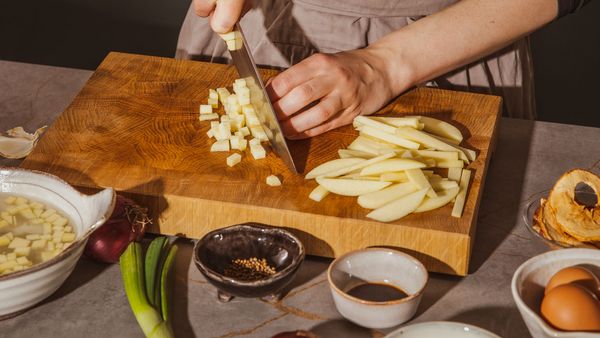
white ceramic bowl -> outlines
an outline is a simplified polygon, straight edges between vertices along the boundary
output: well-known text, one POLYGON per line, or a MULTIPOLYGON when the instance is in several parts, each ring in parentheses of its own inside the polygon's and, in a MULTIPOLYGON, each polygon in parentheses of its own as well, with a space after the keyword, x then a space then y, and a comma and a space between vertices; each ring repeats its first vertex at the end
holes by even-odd
POLYGON ((77 236, 77 240, 55 257, 45 262, 35 265, 28 269, 5 275, 0 277, 0 319, 17 314, 33 306, 47 297, 57 290, 73 270, 84 249, 88 237, 91 231, 101 226, 112 213, 115 202, 115 192, 111 187, 91 196, 82 194, 76 190, 64 181, 52 175, 45 173, 15 168, 0 168, 0 191, 4 193, 11 193, 46 203, 55 207, 71 219, 77 236))
POLYGON ((539 310, 543 296, 545 286, 553 275, 563 268, 576 265, 583 265, 589 268, 599 276, 600 268, 600 250, 592 249, 575 248, 551 251, 534 257, 523 263, 516 271, 513 276, 511 287, 513 298, 531 334, 535 338, 563 337, 576 338, 600 338, 600 333, 578 332, 568 332, 556 330, 547 324, 539 314, 539 310))
POLYGON ((341 256, 332 262, 328 270, 328 279, 331 291, 337 310, 347 319, 361 326, 371 328, 385 328, 395 326, 410 320, 414 315, 422 298, 422 294, 428 279, 428 274, 421 262, 409 255, 396 250, 384 248, 371 248, 351 252, 341 256), (409 296, 401 299, 382 302, 368 301, 351 296, 345 292, 356 286, 367 282, 374 283, 385 283, 390 284, 406 292, 409 296))
POLYGON ((488 331, 472 325, 455 322, 439 321, 432 322, 424 322, 405 326, 385 336, 385 338, 466 338, 500 338, 500 337, 488 331))

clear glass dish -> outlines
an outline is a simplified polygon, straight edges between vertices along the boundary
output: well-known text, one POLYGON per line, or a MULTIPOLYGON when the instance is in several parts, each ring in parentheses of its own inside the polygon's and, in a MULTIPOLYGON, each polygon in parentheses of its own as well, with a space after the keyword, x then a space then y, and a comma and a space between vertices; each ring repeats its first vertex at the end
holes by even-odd
MULTIPOLYGON (((530 196, 528 200, 525 201, 525 207, 522 216, 526 228, 536 237, 544 242, 552 249, 558 249, 579 247, 588 248, 597 248, 594 246, 586 243, 582 243, 578 245, 574 245, 545 238, 534 226, 533 218, 536 211, 540 206, 540 200, 543 198, 547 198, 551 190, 550 189, 538 192, 530 196)), ((578 200, 588 201, 595 199, 595 193, 587 190, 577 190, 576 195, 578 200)))

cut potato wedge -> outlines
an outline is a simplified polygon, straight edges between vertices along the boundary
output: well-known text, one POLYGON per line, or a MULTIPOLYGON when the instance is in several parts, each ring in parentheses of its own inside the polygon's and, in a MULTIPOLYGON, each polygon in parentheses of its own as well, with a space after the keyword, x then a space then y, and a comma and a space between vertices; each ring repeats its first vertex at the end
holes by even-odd
POLYGON ((396 158, 392 159, 388 159, 368 166, 362 169, 360 174, 364 176, 383 174, 381 173, 396 172, 403 171, 409 169, 417 169, 426 167, 426 164, 415 160, 409 159, 396 158))
MULTIPOLYGON (((461 150, 452 145, 446 143, 426 133, 412 128, 406 127, 399 127, 396 131, 396 135, 421 144, 426 147, 438 150, 445 151, 458 151, 460 156, 461 150)), ((466 156, 464 152, 462 156, 466 156)))
POLYGON ((320 185, 319 185, 310 193, 309 198, 314 201, 319 202, 329 194, 329 191, 322 186, 320 185))
POLYGON ((463 168, 465 163, 461 160, 438 160, 436 164, 437 167, 440 168, 463 168))
POLYGON ((363 126, 367 125, 375 128, 387 133, 394 134, 395 132, 396 127, 374 119, 369 117, 363 116, 357 116, 354 120, 354 126, 357 127, 363 126))
POLYGON ((329 172, 336 171, 348 167, 352 166, 361 162, 365 161, 365 159, 359 158, 346 158, 342 159, 337 159, 330 161, 324 163, 316 167, 309 172, 305 177, 305 179, 312 179, 325 174, 329 172))
POLYGON ((381 122, 397 127, 406 126, 414 128, 419 129, 419 126, 420 122, 418 117, 370 117, 373 119, 377 121, 381 122))
POLYGON ((430 183, 433 189, 437 192, 439 191, 452 189, 457 187, 460 185, 456 182, 451 180, 430 180, 430 183))
POLYGON ((409 182, 411 182, 419 189, 427 189, 427 196, 432 197, 437 197, 436 193, 431 186, 427 178, 423 172, 419 169, 409 169, 405 171, 408 178, 409 182))
POLYGON ((408 181, 408 179, 405 172, 392 172, 390 173, 384 173, 380 175, 380 181, 397 182, 404 182, 408 181))
POLYGON ((466 200, 466 194, 468 190, 471 174, 470 170, 463 169, 460 181, 460 191, 456 197, 454 205, 451 216, 454 217, 461 218, 466 200))
POLYGON ((385 205, 395 200, 418 190, 414 184, 410 182, 403 183, 395 184, 378 191, 359 196, 358 199, 358 204, 364 208, 371 209, 376 209, 385 205))
POLYGON ((392 182, 387 182, 363 180, 341 179, 326 178, 322 177, 317 177, 316 180, 318 184, 322 186, 327 190, 334 193, 345 196, 357 196, 380 190, 390 185, 392 182))
POLYGON ((382 222, 388 222, 395 221, 402 218, 416 210, 426 196, 428 189, 422 189, 404 196, 381 207, 370 212, 366 217, 382 222))
MULTIPOLYGON (((407 149, 419 149, 420 145, 414 141, 401 137, 399 137, 398 133, 398 129, 396 130, 396 134, 390 134, 382 131, 370 126, 364 126, 359 130, 364 134, 376 138, 380 139, 382 140, 407 149)), ((409 127, 401 127, 413 130, 415 130, 409 127)))
POLYGON ((338 152, 339 157, 343 159, 348 158, 358 158, 369 159, 374 157, 377 155, 366 152, 356 150, 346 149, 339 149, 338 152))
POLYGON ((447 190, 438 191, 437 197, 431 198, 426 196, 425 198, 419 206, 414 212, 418 213, 419 212, 424 212, 439 208, 444 206, 454 199, 459 192, 460 188, 457 186, 447 190))
POLYGON ((322 176, 330 178, 341 176, 352 172, 356 170, 361 169, 368 166, 385 160, 396 155, 393 153, 389 153, 387 154, 381 155, 358 163, 348 167, 342 168, 338 170, 326 173, 322 176))
POLYGON ((459 143, 462 142, 463 138, 462 134, 458 128, 447 122, 437 119, 431 117, 423 116, 419 117, 420 122, 424 124, 424 128, 423 129, 427 132, 449 139, 451 139, 459 143))
POLYGON ((448 179, 454 181, 458 183, 460 183, 460 181, 462 173, 462 169, 460 168, 449 168, 448 171, 448 179))
POLYGON ((410 152, 414 155, 413 156, 417 155, 426 158, 431 158, 437 160, 458 160, 459 156, 458 151, 446 151, 424 150, 414 150, 410 152))

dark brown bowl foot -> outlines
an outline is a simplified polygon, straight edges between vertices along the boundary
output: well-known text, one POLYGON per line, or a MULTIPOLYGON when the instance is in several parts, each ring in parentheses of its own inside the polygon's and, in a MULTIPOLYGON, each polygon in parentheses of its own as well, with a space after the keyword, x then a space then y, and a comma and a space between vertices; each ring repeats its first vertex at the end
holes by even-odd
POLYGON ((218 300, 223 303, 226 303, 230 301, 235 297, 231 295, 224 292, 220 290, 218 290, 217 295, 218 300))

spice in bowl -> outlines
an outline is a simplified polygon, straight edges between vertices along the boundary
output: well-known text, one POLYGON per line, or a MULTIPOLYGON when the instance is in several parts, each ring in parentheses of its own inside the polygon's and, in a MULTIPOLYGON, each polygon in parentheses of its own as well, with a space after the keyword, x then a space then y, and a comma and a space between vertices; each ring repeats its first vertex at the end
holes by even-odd
POLYGON ((234 259, 228 267, 224 269, 224 276, 246 281, 261 279, 275 274, 276 272, 275 268, 268 264, 267 260, 264 258, 259 259, 255 257, 247 259, 234 259))

